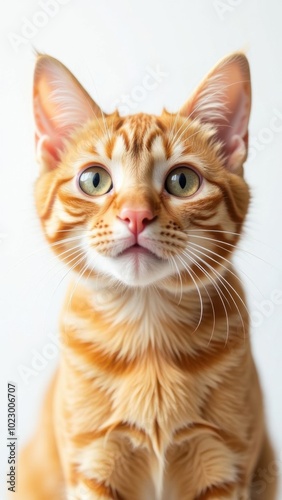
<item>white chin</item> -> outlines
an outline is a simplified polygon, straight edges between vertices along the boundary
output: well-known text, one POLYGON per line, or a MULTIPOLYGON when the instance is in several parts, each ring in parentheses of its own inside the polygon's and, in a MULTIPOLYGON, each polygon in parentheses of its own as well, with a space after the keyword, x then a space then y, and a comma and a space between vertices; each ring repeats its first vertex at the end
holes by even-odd
POLYGON ((114 257, 107 257, 95 252, 89 259, 94 269, 131 287, 144 287, 157 282, 173 274, 173 267, 168 260, 161 259, 151 253, 135 252, 130 252, 114 257))

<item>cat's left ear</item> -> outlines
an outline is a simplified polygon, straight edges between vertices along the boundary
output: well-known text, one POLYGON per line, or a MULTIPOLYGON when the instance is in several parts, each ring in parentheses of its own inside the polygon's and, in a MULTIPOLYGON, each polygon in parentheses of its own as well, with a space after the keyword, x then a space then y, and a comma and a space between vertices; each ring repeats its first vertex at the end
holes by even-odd
POLYGON ((217 64, 201 83, 191 97, 180 110, 180 114, 193 119, 197 118, 203 123, 210 124, 216 131, 216 138, 221 141, 224 155, 226 159, 226 167, 233 172, 239 172, 241 167, 247 156, 248 142, 248 127, 251 105, 251 90, 249 64, 243 53, 235 53, 225 58, 217 64))
POLYGON ((44 170, 50 170, 56 167, 59 161, 61 152, 64 150, 65 142, 70 136, 74 129, 84 124, 91 118, 101 118, 102 112, 100 109, 69 70, 61 63, 52 57, 45 55, 39 55, 36 64, 34 76, 34 113, 36 128, 36 138, 37 156, 44 170))

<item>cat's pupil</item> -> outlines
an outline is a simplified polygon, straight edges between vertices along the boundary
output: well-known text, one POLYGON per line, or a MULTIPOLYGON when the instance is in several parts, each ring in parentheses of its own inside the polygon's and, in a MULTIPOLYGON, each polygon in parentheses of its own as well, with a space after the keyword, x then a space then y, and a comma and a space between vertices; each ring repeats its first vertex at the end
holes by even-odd
POLYGON ((100 175, 99 173, 95 173, 93 177, 93 184, 95 188, 99 185, 100 181, 100 175))
POLYGON ((182 172, 179 177, 179 183, 182 189, 184 189, 186 185, 186 177, 182 172))

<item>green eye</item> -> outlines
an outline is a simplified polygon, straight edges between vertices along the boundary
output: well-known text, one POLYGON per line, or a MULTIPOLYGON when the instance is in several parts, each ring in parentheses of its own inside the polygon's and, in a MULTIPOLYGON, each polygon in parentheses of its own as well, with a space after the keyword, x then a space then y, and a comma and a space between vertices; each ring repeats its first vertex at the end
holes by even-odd
POLYGON ((91 166, 82 173, 79 178, 79 185, 83 192, 91 196, 97 196, 102 195, 107 193, 111 190, 112 186, 112 181, 111 177, 107 171, 103 168, 99 166, 91 166))
POLYGON ((171 194, 178 197, 188 197, 196 193, 200 186, 200 179, 197 173, 192 169, 188 167, 184 166, 179 166, 173 170, 169 173, 166 179, 165 186, 166 190, 171 194))

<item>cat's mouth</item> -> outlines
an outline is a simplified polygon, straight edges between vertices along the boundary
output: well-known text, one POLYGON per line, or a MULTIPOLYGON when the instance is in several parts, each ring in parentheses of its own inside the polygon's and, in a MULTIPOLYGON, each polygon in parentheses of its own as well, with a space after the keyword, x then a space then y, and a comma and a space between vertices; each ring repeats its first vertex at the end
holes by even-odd
POLYGON ((129 255, 134 256, 145 255, 157 258, 159 258, 154 252, 148 249, 137 243, 133 244, 135 245, 132 245, 119 254, 121 256, 129 255))

